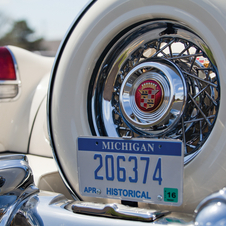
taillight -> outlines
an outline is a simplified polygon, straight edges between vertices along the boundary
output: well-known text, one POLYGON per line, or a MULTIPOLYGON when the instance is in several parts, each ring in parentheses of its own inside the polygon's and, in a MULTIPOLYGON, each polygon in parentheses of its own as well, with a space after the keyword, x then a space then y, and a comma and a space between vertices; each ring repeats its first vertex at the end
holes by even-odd
POLYGON ((16 63, 14 58, 12 54, 8 48, 4 47, 0 47, 0 101, 3 100, 13 99, 18 95, 19 91, 19 87, 20 83, 18 79, 16 68, 16 63))
POLYGON ((13 59, 9 51, 6 47, 0 47, 0 80, 16 80, 16 74, 13 59))

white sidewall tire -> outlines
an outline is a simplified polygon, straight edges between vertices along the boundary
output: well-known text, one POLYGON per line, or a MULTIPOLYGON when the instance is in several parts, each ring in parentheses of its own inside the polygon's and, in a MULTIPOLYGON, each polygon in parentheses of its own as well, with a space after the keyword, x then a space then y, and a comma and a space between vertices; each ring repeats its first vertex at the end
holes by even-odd
MULTIPOLYGON (((77 140, 78 136, 88 136, 92 135, 90 129, 87 112, 87 99, 88 89, 91 77, 96 64, 100 56, 111 40, 122 31, 130 26, 142 21, 160 19, 174 20, 186 25, 199 36, 204 40, 211 50, 216 61, 220 77, 221 94, 221 100, 226 94, 226 78, 225 74, 226 68, 226 47, 225 43, 226 31, 225 17, 226 5, 222 1, 214 2, 201 0, 197 1, 188 0, 186 1, 177 0, 165 1, 134 0, 126 1, 117 0, 113 1, 99 0, 92 5, 83 16, 67 38, 58 56, 52 76, 49 93, 49 111, 50 133, 53 144, 55 155, 66 183, 70 185, 71 189, 81 197, 78 191, 77 158, 77 140)), ((184 174, 184 186, 183 205, 180 207, 172 207, 171 210, 179 211, 192 212, 200 201, 211 193, 224 187, 226 183, 224 179, 226 168, 226 152, 225 148, 226 138, 226 130, 225 126, 226 122, 225 105, 222 100, 219 110, 217 120, 209 138, 202 147, 202 151, 185 167, 184 174)), ((102 202, 108 200, 93 199, 82 197, 85 200, 102 202)), ((169 207, 160 206, 163 210, 169 207)), ((140 204, 140 206, 145 206, 145 204, 140 204)))

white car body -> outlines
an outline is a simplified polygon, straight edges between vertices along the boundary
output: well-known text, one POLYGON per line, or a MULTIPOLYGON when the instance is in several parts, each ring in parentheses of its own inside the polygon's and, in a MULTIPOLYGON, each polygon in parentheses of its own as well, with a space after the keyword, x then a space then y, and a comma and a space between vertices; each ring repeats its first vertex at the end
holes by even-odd
MULTIPOLYGON (((7 151, 26 154, 34 174, 35 183, 40 189, 62 193, 69 198, 80 198, 84 201, 91 202, 118 203, 122 200, 104 199, 87 197, 80 195, 77 162, 77 141, 79 136, 93 136, 90 126, 87 104, 90 80, 101 56, 103 60, 107 58, 107 54, 101 55, 112 40, 119 39, 118 34, 136 23, 153 23, 153 21, 168 21, 188 28, 205 42, 211 51, 216 63, 219 76, 220 86, 219 96, 221 98, 216 120, 208 138, 202 145, 197 154, 184 166, 183 202, 181 206, 167 206, 138 202, 138 208, 162 210, 168 210, 174 212, 170 217, 154 222, 158 225, 165 224, 174 225, 177 217, 179 223, 188 225, 196 222, 191 215, 202 200, 225 186, 226 157, 225 150, 226 119, 224 98, 226 90, 226 79, 225 75, 226 67, 226 47, 225 43, 226 31, 226 5, 223 0, 208 1, 204 0, 192 1, 166 0, 132 0, 128 1, 112 0, 107 1, 99 0, 89 2, 83 12, 76 18, 62 43, 55 60, 51 58, 43 57, 12 46, 7 47, 12 53, 17 64, 19 78, 21 86, 19 96, 13 101, 0 101, 0 151, 3 153, 7 151), (54 155, 55 161, 52 157, 52 148, 54 155), (171 218, 172 222, 166 221, 171 218), (68 188, 72 196, 68 193, 68 188)), ((86 225, 101 225, 122 223, 121 220, 109 219, 99 217, 96 223, 92 216, 69 213, 73 216, 70 223, 77 219, 79 223, 86 225)), ((139 225, 144 223, 125 220, 122 224, 129 225, 133 224, 139 225)), ((202 225, 202 221, 197 218, 196 225, 202 225)), ((218 219, 226 219, 225 215, 218 219)), ((214 216, 218 213, 211 212, 214 216)))

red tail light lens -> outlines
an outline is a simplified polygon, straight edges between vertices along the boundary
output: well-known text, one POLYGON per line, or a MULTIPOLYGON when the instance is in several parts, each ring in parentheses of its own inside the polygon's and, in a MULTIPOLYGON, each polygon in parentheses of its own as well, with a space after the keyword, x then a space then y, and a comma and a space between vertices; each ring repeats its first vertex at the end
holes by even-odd
POLYGON ((18 96, 19 95, 20 83, 16 69, 16 61, 15 61, 13 53, 6 47, 0 47, 0 102, 5 102, 15 100, 18 96))
POLYGON ((10 52, 9 51, 6 47, 0 47, 0 80, 16 80, 16 73, 14 65, 14 62, 10 52))

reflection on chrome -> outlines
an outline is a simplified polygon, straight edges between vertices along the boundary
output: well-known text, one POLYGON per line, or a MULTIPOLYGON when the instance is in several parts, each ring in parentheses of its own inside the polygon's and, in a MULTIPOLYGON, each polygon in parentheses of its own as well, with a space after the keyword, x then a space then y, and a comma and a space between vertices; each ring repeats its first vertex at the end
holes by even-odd
POLYGON ((177 22, 165 21, 150 21, 125 32, 125 33, 109 50, 103 61, 98 65, 93 74, 91 92, 88 98, 89 110, 90 127, 94 135, 114 137, 121 137, 126 136, 150 138, 179 139, 184 142, 185 157, 184 162, 185 164, 192 160, 201 150, 203 145, 208 138, 213 128, 217 117, 220 101, 220 86, 218 73, 216 65, 210 50, 203 40, 187 27, 177 22), (147 83, 154 83, 162 87, 162 92, 161 97, 154 97, 160 94, 161 87, 154 91, 153 84, 143 89, 140 87, 147 83), (170 26, 172 32, 170 34, 167 29, 170 26), (143 92, 140 96, 139 92, 143 92))
POLYGON ((224 188, 218 192, 211 195, 203 200, 198 206, 195 211, 195 225, 199 226, 204 225, 226 225, 226 188, 224 188))
MULTIPOLYGON (((182 75, 175 65, 174 65, 169 61, 162 59, 154 59, 150 62, 145 62, 140 64, 130 71, 126 77, 121 87, 120 96, 120 100, 119 98, 121 112, 124 117, 126 122, 132 127, 134 127, 134 131, 137 131, 137 133, 151 135, 157 135, 165 133, 173 127, 178 121, 183 113, 184 108, 186 100, 186 95, 187 91, 185 82, 182 75), (136 100, 134 97, 139 85, 143 82, 152 80, 160 83, 162 88, 159 90, 153 90, 158 94, 162 92, 161 96, 162 100, 160 101, 158 106, 151 111, 146 111, 142 110, 136 102, 136 100), (126 95, 126 91, 131 94, 130 96, 126 95), (178 87, 180 87, 182 91, 178 92, 178 87), (131 86, 127 85, 131 82, 131 86), (144 73, 140 73, 144 71, 144 73)), ((144 89, 148 91, 147 87, 144 89)), ((155 99, 150 98, 151 101, 155 99)))
POLYGON ((0 185, 1 189, 0 198, 0 225, 23 226, 65 225, 119 225, 119 219, 123 219, 122 224, 126 226, 143 224, 144 221, 148 221, 152 225, 182 225, 225 225, 226 219, 225 210, 226 212, 226 190, 225 188, 216 193, 211 195, 202 201, 195 210, 195 219, 192 214, 176 213, 172 213, 168 211, 162 211, 132 207, 116 204, 100 204, 88 202, 83 202, 79 200, 72 201, 67 199, 62 195, 57 193, 40 191, 35 186, 33 180, 32 172, 28 164, 26 156, 22 155, 9 155, 0 157, 0 185))
POLYGON ((1 189, 0 198, 0 225, 21 226, 33 226, 56 225, 118 225, 118 220, 111 219, 111 217, 123 219, 123 224, 126 226, 133 224, 139 225, 138 221, 149 221, 156 225, 165 225, 165 222, 182 222, 187 225, 191 218, 189 215, 178 215, 175 219, 175 214, 168 212, 140 209, 114 204, 110 204, 110 209, 114 209, 111 215, 107 210, 109 209, 109 205, 89 203, 82 202, 78 200, 74 201, 66 199, 63 195, 50 192, 39 191, 34 184, 32 172, 28 164, 26 156, 17 154, 19 155, 9 155, 0 157, 0 185, 1 189), (105 213, 99 210, 104 206, 105 213), (104 219, 103 216, 109 217, 104 219), (113 214, 115 210, 117 214, 113 214))

